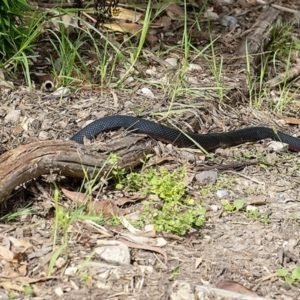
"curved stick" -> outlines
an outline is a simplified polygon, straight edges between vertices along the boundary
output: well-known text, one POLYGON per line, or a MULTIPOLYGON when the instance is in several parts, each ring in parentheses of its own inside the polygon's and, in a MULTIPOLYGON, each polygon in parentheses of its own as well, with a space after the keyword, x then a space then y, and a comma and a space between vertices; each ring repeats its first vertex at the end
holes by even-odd
MULTIPOLYGON (((71 141, 44 141, 23 145, 15 149, 9 151, 0 156, 0 203, 6 200, 14 189, 18 186, 32 179, 42 175, 53 174, 57 174, 79 178, 84 178, 85 174, 91 177, 101 171, 103 173, 109 169, 111 165, 106 164, 108 158, 110 154, 104 154, 93 150, 89 147, 77 144, 71 141), (102 168, 105 164, 108 166, 102 168)), ((114 151, 120 158, 117 166, 121 168, 130 169, 135 167, 140 164, 140 160, 144 158, 145 154, 153 153, 153 149, 144 145, 133 147, 136 149, 123 149, 114 151)))

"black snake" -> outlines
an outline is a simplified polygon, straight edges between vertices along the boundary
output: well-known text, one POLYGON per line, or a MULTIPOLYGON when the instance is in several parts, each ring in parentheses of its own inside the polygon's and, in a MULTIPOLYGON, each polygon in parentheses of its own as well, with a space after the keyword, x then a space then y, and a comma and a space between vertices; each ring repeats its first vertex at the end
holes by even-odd
POLYGON ((290 150, 295 151, 300 151, 300 139, 294 137, 279 131, 276 131, 267 127, 251 127, 228 132, 203 134, 188 133, 184 133, 179 130, 175 129, 150 121, 136 117, 120 115, 115 115, 102 118, 96 120, 85 127, 70 139, 78 143, 83 144, 84 138, 90 139, 95 138, 98 134, 122 128, 133 131, 133 132, 145 134, 155 139, 176 145, 180 147, 195 147, 195 142, 197 143, 207 151, 222 147, 237 145, 247 142, 253 142, 268 138, 288 144, 290 150))

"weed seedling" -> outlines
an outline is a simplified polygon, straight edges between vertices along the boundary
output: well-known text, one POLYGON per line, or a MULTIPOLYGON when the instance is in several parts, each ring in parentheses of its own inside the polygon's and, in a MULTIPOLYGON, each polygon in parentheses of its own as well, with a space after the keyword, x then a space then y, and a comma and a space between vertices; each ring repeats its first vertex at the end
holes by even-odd
POLYGON ((296 267, 291 273, 287 270, 285 268, 279 269, 278 268, 277 273, 279 276, 284 278, 286 282, 292 285, 293 284, 300 279, 300 267, 296 267))
POLYGON ((292 220, 293 218, 294 220, 298 226, 299 224, 300 226, 300 219, 299 215, 295 214, 297 213, 292 213, 291 216, 292 220))
POLYGON ((180 273, 180 267, 179 265, 177 266, 173 269, 171 274, 169 278, 170 280, 174 280, 180 273))
POLYGON ((270 219, 269 219, 268 215, 260 213, 261 212, 257 209, 253 209, 255 210, 250 210, 246 211, 246 217, 249 218, 253 219, 257 219, 261 222, 265 224, 269 224, 270 223, 270 219))
POLYGON ((33 288, 30 286, 25 286, 24 288, 24 292, 26 296, 33 296, 34 294, 33 288))
POLYGON ((15 293, 16 292, 10 291, 8 295, 9 299, 14 299, 19 296, 15 293))
POLYGON ((85 272, 85 273, 82 274, 81 279, 81 280, 85 286, 88 286, 86 287, 90 286, 90 285, 93 280, 92 276, 89 274, 85 272))
POLYGON ((238 199, 236 201, 235 199, 231 205, 228 201, 229 200, 222 199, 221 202, 222 206, 224 207, 225 211, 232 212, 236 212, 240 210, 244 207, 244 200, 238 199))

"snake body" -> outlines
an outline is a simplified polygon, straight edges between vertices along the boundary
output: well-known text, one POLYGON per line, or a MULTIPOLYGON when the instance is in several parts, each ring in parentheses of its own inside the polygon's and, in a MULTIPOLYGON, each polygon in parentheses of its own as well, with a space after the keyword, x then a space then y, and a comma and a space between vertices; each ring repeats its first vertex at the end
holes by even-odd
POLYGON ((288 144, 290 150, 295 151, 300 151, 300 139, 294 137, 279 131, 274 131, 273 129, 266 127, 251 127, 228 132, 203 134, 188 133, 184 133, 179 130, 172 128, 147 120, 136 117, 121 115, 115 115, 102 118, 94 121, 82 129, 70 139, 78 143, 83 144, 84 138, 91 139, 95 138, 98 134, 123 128, 138 133, 145 134, 155 139, 169 143, 181 147, 195 147, 195 142, 208 151, 221 147, 225 147, 242 144, 248 142, 254 142, 268 138, 288 144))

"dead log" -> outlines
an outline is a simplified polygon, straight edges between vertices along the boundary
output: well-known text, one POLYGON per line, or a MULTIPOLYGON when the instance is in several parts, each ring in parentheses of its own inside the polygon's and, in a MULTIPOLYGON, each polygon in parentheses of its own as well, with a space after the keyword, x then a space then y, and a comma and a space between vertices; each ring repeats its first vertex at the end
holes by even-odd
MULTIPOLYGON (((114 150, 114 153, 120 157, 117 166, 123 169, 129 170, 139 165, 146 154, 154 153, 152 147, 146 145, 145 142, 128 149, 124 143, 117 142, 124 146, 119 149, 113 142, 110 146, 106 146, 107 153, 100 153, 90 147, 77 144, 71 141, 44 141, 23 145, 15 149, 9 151, 0 156, 0 203, 6 200, 10 195, 14 189, 18 186, 42 175, 53 174, 59 174, 79 178, 84 178, 86 173, 91 178, 96 175, 100 175, 108 171, 112 166, 106 163, 109 156, 109 152, 114 150)), ((136 140, 130 142, 132 147, 136 140)))

